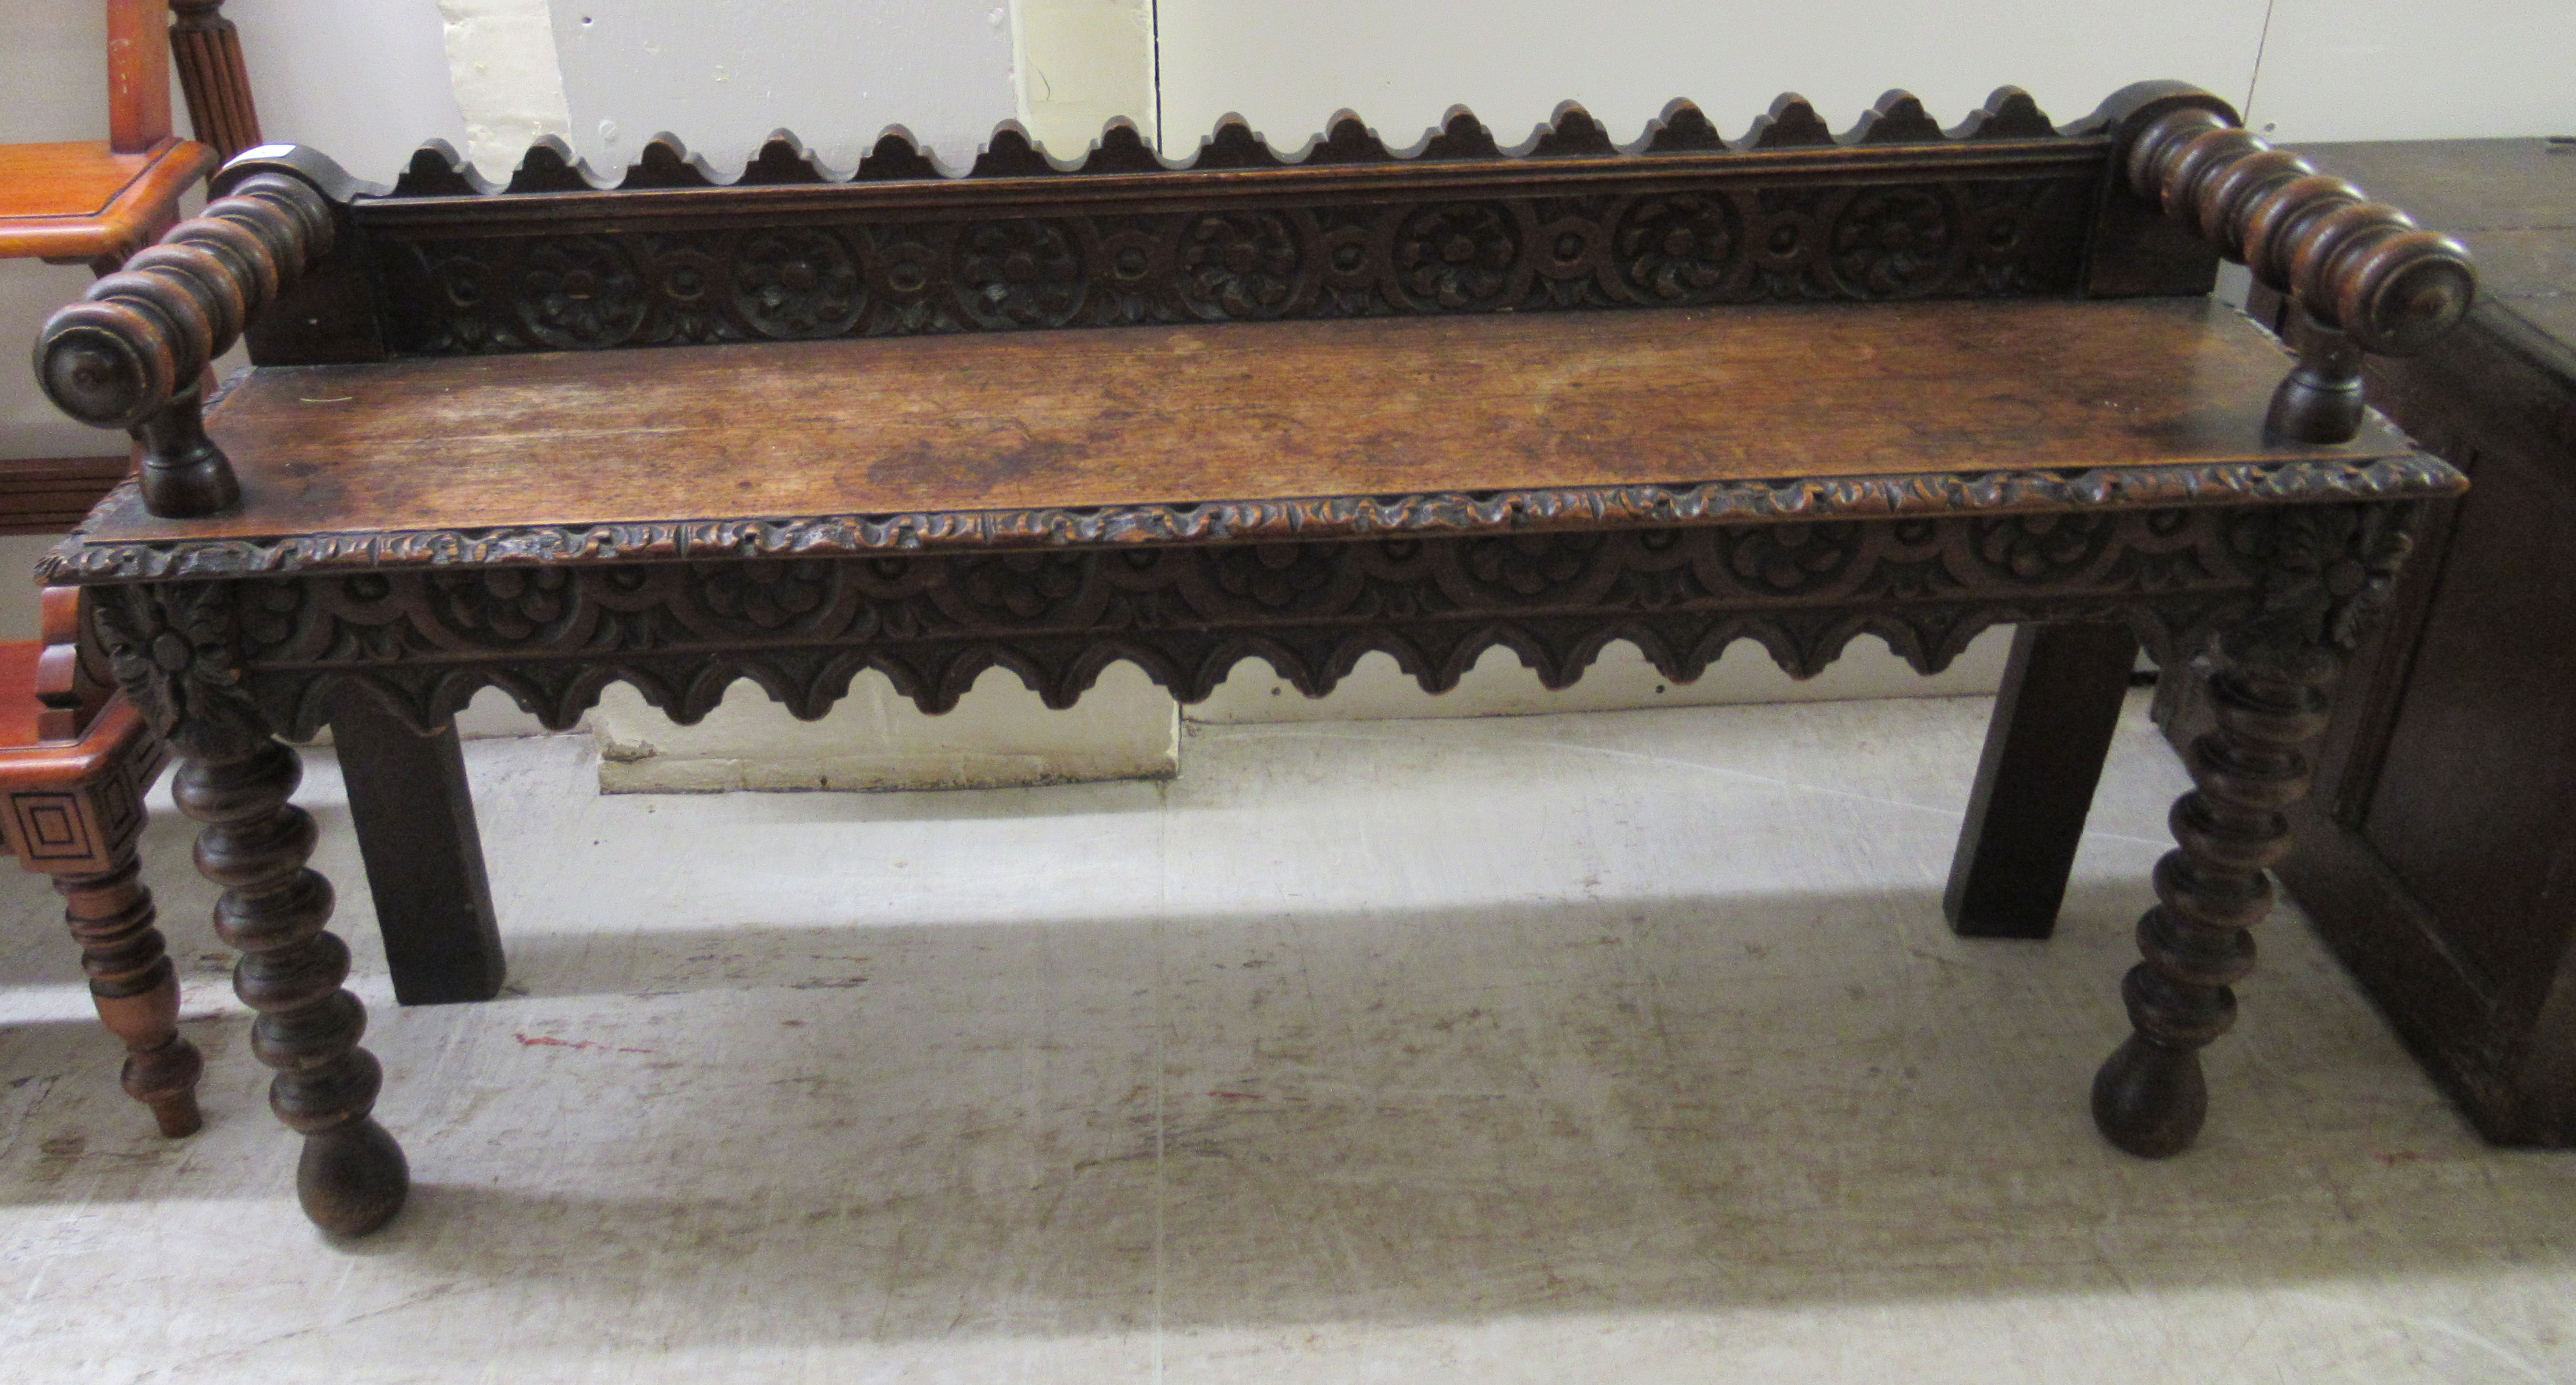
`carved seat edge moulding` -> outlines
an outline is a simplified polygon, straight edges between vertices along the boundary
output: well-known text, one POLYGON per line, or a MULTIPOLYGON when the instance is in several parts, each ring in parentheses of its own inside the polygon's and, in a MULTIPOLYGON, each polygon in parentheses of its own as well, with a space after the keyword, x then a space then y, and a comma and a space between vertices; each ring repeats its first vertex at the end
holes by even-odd
POLYGON ((423 732, 445 724, 482 686, 497 686, 552 726, 570 726, 610 682, 625 681, 684 723, 703 717, 737 678, 750 678, 801 717, 821 717, 861 669, 875 667, 927 712, 947 711, 987 667, 1009 668, 1051 706, 1069 707, 1111 662, 1132 661, 1185 702, 1205 699, 1239 660, 1258 656, 1311 696, 1329 691, 1368 651, 1388 652, 1429 691, 1447 690, 1487 648, 1508 646, 1552 688, 1571 685, 1611 639, 1631 640, 1665 676, 1690 682, 1737 639, 1755 639, 1794 677, 1816 674, 1858 634, 1876 634, 1923 673, 1942 668, 1993 623, 2077 620, 2126 624, 2159 662, 2187 659, 2230 623, 2326 601, 2352 625, 2393 575, 2411 505, 2327 504, 1714 527, 853 558, 720 559, 581 567, 481 567, 93 586, 102 637, 141 704, 183 721, 190 697, 251 698, 282 735, 314 735, 340 692, 362 687, 423 732), (174 676, 166 666, 184 649, 205 678, 174 676))
MULTIPOLYGON (((2414 454, 2366 459, 1826 478, 1376 497, 1365 496, 1032 510, 960 511, 442 530, 405 530, 164 541, 99 539, 85 526, 38 561, 38 580, 51 584, 273 574, 322 570, 593 563, 773 557, 811 558, 1025 547, 1073 548, 1165 543, 1200 544, 1631 528, 1640 525, 1794 523, 1818 520, 2129 510, 2247 503, 2429 498, 2452 493, 2462 484, 2456 470, 2435 458, 2414 454)), ((101 507, 102 514, 134 506, 130 480, 101 507)))

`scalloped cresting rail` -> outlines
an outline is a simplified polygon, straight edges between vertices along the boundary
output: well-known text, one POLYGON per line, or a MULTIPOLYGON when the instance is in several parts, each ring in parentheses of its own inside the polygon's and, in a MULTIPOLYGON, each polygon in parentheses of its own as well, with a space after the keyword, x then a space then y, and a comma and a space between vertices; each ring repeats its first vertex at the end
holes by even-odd
POLYGON ((657 135, 618 181, 605 180, 552 135, 533 144, 506 185, 484 179, 443 140, 424 144, 390 190, 393 197, 627 190, 1166 173, 1495 159, 1596 158, 1799 150, 1847 146, 2073 138, 2090 132, 2082 126, 2061 132, 2023 90, 2001 87, 1967 120, 1946 132, 1910 93, 1892 89, 1849 131, 1838 138, 1804 97, 1784 93, 1739 140, 1727 141, 1694 103, 1677 99, 1632 142, 1620 146, 1582 106, 1568 101, 1522 144, 1506 150, 1464 105, 1407 149, 1392 150, 1357 115, 1344 111, 1328 122, 1327 130, 1283 154, 1235 116, 1222 119, 1189 161, 1166 160, 1126 121, 1111 122, 1083 159, 1059 162, 1040 150, 1017 121, 1004 121, 965 172, 950 171, 899 127, 888 129, 856 169, 844 174, 825 167, 791 132, 774 133, 730 183, 668 133, 657 135))

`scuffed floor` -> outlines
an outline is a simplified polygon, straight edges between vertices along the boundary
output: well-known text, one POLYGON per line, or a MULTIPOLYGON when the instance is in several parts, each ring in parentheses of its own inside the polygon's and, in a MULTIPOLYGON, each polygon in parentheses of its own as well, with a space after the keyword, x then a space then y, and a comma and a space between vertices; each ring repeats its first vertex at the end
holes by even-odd
POLYGON ((271 1120, 177 819, 157 820, 146 848, 208 1070, 204 1133, 167 1143, 114 1087, 115 1044, 94 1026, 44 882, 8 872, 0 1004, 0 1377, 19 1382, 1565 1381, 2576 1381, 2576 1156, 2492 1151, 2474 1140, 2296 920, 2270 925, 2239 1029, 2213 1052, 2213 1127, 2193 1155, 2156 1165, 2112 1153, 2089 1129, 2084 1084, 2124 1028, 2114 991, 2180 772, 2131 707, 2058 939, 2046 945, 1952 939, 1938 899, 1988 704, 1962 699, 1446 721, 1197 728, 1177 782, 949 794, 599 798, 587 739, 474 742, 468 749, 514 974, 501 1002, 405 1011, 392 1007, 332 760, 313 752, 306 786, 390 1082, 379 1113, 411 1151, 413 1205, 379 1237, 326 1245, 294 1210, 291 1138, 271 1120))

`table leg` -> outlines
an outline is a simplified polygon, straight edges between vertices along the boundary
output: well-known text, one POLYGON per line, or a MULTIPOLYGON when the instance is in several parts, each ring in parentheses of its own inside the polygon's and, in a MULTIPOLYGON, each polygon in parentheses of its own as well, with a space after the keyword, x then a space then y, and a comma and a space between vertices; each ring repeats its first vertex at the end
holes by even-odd
POLYGON ((2139 648, 2126 626, 2107 624, 2023 625, 2017 630, 1945 892, 1944 913, 1960 936, 2041 939, 2051 936, 2139 648))
POLYGON ((331 726, 397 999, 405 1006, 487 1000, 499 994, 507 963, 490 895, 472 798, 454 726, 421 735, 366 695, 356 693, 332 706, 331 726))
POLYGON ((120 1079, 125 1092, 151 1109, 161 1135, 176 1138, 194 1133, 203 1123, 194 1091, 204 1068, 199 1050, 176 1030, 180 988, 160 934, 152 894, 139 880, 136 844, 130 839, 114 849, 104 872, 56 874, 52 882, 65 901, 67 925, 81 949, 95 1008, 103 1025, 125 1043, 128 1053, 120 1079))
POLYGON ((2231 985, 2251 972, 2256 953, 2249 929, 2268 915, 2274 892, 2266 869, 2288 854, 2290 834, 2284 810, 2306 795, 2314 767, 2310 749, 2326 728, 2334 666, 2330 658, 2269 660, 2224 659, 2206 676, 2218 725, 2194 740, 2186 758, 2196 788, 2178 800, 2169 819, 2180 848, 2162 857, 2153 874, 2158 903, 2144 915, 2136 932, 2144 960, 2127 973, 2121 990, 2135 1033, 2103 1064, 2093 1084, 2092 1107, 2097 1126, 2114 1145, 2143 1157, 2166 1157, 2191 1145, 2206 1118, 2207 1094, 2198 1051, 2232 1026, 2237 1008, 2231 985))
POLYGON ((305 1136, 296 1184, 307 1217, 327 1231, 356 1236, 381 1227, 400 1209, 408 1189, 408 1167, 399 1145, 370 1115, 383 1079, 379 1062, 358 1044, 366 1023, 362 1003, 342 986, 350 967, 347 945, 326 929, 335 898, 328 880, 305 865, 317 838, 312 817, 288 801, 302 774, 295 750, 265 738, 247 745, 216 736, 173 736, 182 757, 175 784, 175 796, 186 815, 204 824, 195 856, 201 874, 226 888, 214 911, 219 936, 244 954, 235 968, 235 992, 258 1014, 251 1031, 254 1055, 277 1072, 270 1089, 271 1107, 282 1121, 305 1136))

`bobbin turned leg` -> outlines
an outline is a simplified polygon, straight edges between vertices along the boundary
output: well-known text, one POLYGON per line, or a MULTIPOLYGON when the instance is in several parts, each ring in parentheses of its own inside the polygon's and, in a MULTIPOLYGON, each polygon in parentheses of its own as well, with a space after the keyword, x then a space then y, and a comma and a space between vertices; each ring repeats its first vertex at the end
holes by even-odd
POLYGON ((291 747, 264 739, 235 755, 221 751, 183 758, 175 783, 176 798, 187 815, 205 825, 195 853, 200 873, 226 888, 214 914, 218 934, 244 954, 234 972, 237 995, 256 1012, 252 1046, 259 1060, 278 1071, 269 1096, 277 1117, 306 1137, 296 1182, 307 1217, 327 1231, 358 1236, 382 1226, 399 1211, 408 1189, 407 1165, 398 1143, 369 1116, 383 1078, 377 1059, 357 1045, 366 1024, 363 1006, 342 984, 350 968, 347 945, 325 929, 335 900, 328 880, 305 865, 317 837, 312 818, 287 800, 302 777, 300 761, 291 747))
POLYGON ((2266 869, 2286 855, 2290 841, 2284 810, 2306 794, 2313 769, 2309 748, 2325 729, 2335 660, 2323 651, 2276 651, 2266 657, 2244 657, 2232 647, 2208 680, 2218 726, 2195 740, 2186 759, 2196 788, 2177 801, 2169 820, 2180 847, 2161 858, 2153 875, 2158 900, 2137 925, 2142 961, 2123 979, 2123 999, 2136 1032, 2102 1065, 2092 1088, 2092 1109, 2098 1127, 2111 1142, 2134 1155, 2165 1158, 2188 1148, 2202 1128, 2208 1100, 2198 1051, 2232 1026, 2237 1005, 2230 986, 2251 971, 2256 951, 2249 929, 2268 914, 2274 893, 2266 869))
POLYGON ((194 1092, 204 1065, 198 1050, 175 1030, 180 993, 174 969, 165 953, 152 896, 139 880, 136 849, 130 840, 115 851, 110 869, 100 873, 55 875, 53 885, 66 901, 66 921, 83 954, 83 964, 101 1023, 124 1042, 129 1053, 121 1073, 124 1091, 150 1108, 162 1136, 176 1138, 194 1133, 203 1124, 194 1092))

